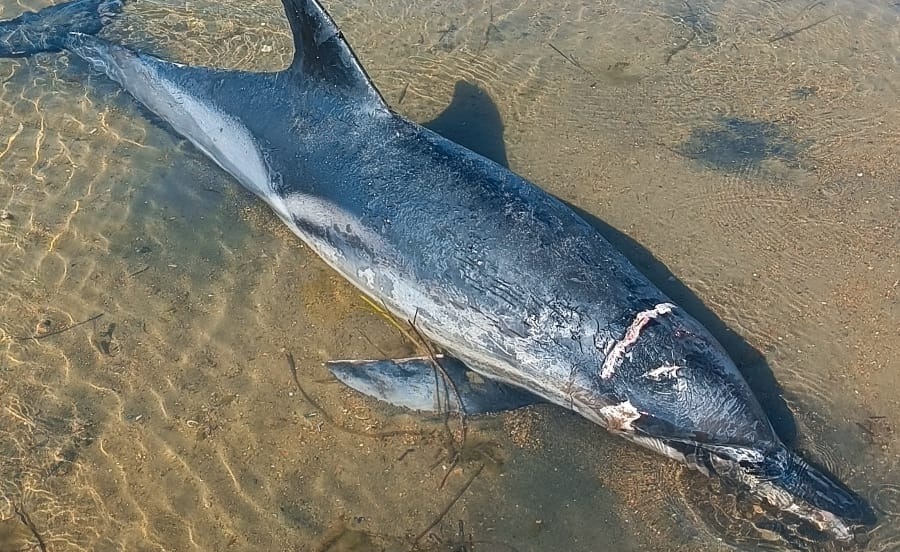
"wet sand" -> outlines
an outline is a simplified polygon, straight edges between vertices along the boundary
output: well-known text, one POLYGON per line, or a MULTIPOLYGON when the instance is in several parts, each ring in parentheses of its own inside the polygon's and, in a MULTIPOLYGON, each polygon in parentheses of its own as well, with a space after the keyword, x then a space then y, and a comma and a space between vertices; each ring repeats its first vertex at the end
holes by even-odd
MULTIPOLYGON (((754 507, 713 481, 620 440, 572 414, 547 405, 470 421, 464 446, 458 421, 424 417, 371 401, 335 383, 322 364, 329 359, 409 355, 413 345, 232 180, 108 82, 64 54, 49 54, 0 62, 0 537, 0 551, 46 550, 461 550, 674 550, 783 549, 785 544, 748 522, 754 507), (285 354, 295 357, 300 387, 293 382, 285 354)), ((883 551, 900 547, 900 451, 894 431, 900 426, 900 227, 898 72, 900 10, 884 3, 652 2, 406 2, 326 3, 386 99, 400 112, 502 162, 579 209, 670 295, 712 329, 734 355, 786 439, 869 498, 880 516, 865 549, 883 551)), ((181 62, 254 70, 283 68, 292 53, 287 27, 277 3, 169 3, 137 1, 103 35, 181 62)), ((46 4, 1 2, 0 19, 46 4)))

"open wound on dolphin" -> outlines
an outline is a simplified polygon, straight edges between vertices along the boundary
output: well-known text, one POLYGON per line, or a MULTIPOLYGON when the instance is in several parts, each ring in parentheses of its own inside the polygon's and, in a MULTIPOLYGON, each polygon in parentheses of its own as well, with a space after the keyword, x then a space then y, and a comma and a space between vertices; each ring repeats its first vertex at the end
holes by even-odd
POLYGON ((643 375, 646 378, 656 381, 661 381, 665 379, 672 379, 678 377, 678 371, 683 369, 683 367, 675 364, 663 364, 662 366, 648 371, 643 375))
POLYGON ((618 404, 605 406, 600 409, 600 414, 604 417, 608 430, 612 432, 633 432, 634 430, 632 423, 638 420, 642 416, 632 404, 627 400, 618 404))
POLYGON ((642 329, 651 321, 662 315, 671 313, 676 306, 670 303, 661 303, 652 308, 638 313, 626 331, 622 339, 616 342, 609 348, 601 367, 600 377, 605 380, 613 376, 616 368, 624 357, 628 348, 636 342, 642 329))

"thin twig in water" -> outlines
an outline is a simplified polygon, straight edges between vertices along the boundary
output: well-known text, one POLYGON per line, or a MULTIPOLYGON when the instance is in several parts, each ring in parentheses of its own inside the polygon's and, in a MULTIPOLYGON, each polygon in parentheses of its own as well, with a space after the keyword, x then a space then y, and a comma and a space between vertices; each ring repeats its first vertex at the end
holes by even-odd
POLYGON ((85 320, 65 327, 55 331, 37 335, 15 337, 18 340, 23 341, 32 339, 39 340, 47 338, 62 333, 93 321, 101 317, 105 313, 99 313, 85 320))
POLYGON ((453 460, 444 475, 438 488, 442 490, 451 473, 453 472, 457 465, 461 454, 457 451, 454 455, 453 460))
POLYGON ((378 351, 382 358, 387 358, 390 356, 366 334, 361 332, 360 334, 362 338, 368 342, 374 349, 378 351))
POLYGON ((834 17, 834 14, 821 19, 797 29, 789 31, 784 31, 768 40, 769 43, 773 43, 796 35, 801 32, 808 30, 825 22, 834 17))
POLYGON ((563 52, 554 45, 552 43, 548 43, 549 47, 550 47, 560 55, 567 61, 576 67, 587 73, 589 72, 583 67, 580 63, 571 56, 563 52))
POLYGON ((474 545, 479 544, 488 546, 488 549, 496 552, 501 549, 497 547, 501 547, 511 552, 519 552, 517 548, 512 545, 508 543, 496 541, 482 540, 475 540, 470 536, 469 542, 472 547, 474 551, 474 545))
POLYGON ((390 323, 405 337, 411 342, 415 344, 415 340, 408 330, 395 319, 389 312, 385 304, 383 308, 364 295, 359 295, 375 312, 383 317, 390 323))
POLYGON ((598 83, 596 75, 591 71, 590 71, 580 64, 574 57, 563 52, 561 50, 551 43, 548 43, 549 46, 560 55, 567 61, 579 69, 594 80, 589 86, 592 88, 596 87, 597 83, 598 83))
POLYGON ((129 279, 130 278, 134 277, 150 269, 150 265, 148 265, 140 269, 129 274, 128 275, 129 279))
POLYGON ((287 363, 294 383, 304 400, 308 402, 328 423, 341 431, 355 435, 376 438, 392 437, 406 435, 413 435, 422 436, 425 434, 421 431, 401 430, 370 432, 347 427, 336 422, 332 416, 314 400, 307 393, 300 383, 294 359, 292 354, 288 352, 286 356, 287 363))
POLYGON ((863 424, 858 422, 855 422, 856 425, 870 437, 874 438, 875 437, 875 433, 870 429, 863 424))
MULTIPOLYGON (((437 354, 415 325, 418 315, 418 309, 414 313, 412 321, 407 321, 408 328, 400 324, 390 313, 386 305, 380 306, 362 294, 363 300, 379 314, 389 321, 405 337, 412 343, 418 346, 429 358, 435 370, 436 378, 436 391, 439 402, 441 394, 438 385, 438 373, 446 383, 445 390, 449 387, 454 393, 459 407, 459 411, 462 428, 462 437, 460 446, 464 445, 467 433, 466 414, 458 388, 440 364, 437 358, 437 354)), ((448 429, 449 411, 446 411, 444 421, 445 427, 452 437, 452 432, 448 429)), ((437 407, 440 409, 440 402, 437 407)))
POLYGON ((664 64, 668 65, 671 61, 674 56, 687 48, 697 37, 697 33, 692 30, 691 36, 687 39, 681 43, 667 50, 667 55, 664 61, 664 64))
POLYGON ((491 32, 498 29, 494 24, 493 3, 492 1, 489 5, 489 19, 488 24, 486 28, 483 41, 481 45, 478 50, 479 53, 483 51, 487 46, 490 40, 491 32))
POLYGON ((458 451, 466 445, 468 430, 465 408, 459 390, 454 382, 440 363, 439 356, 430 343, 417 328, 416 324, 419 312, 417 308, 414 313, 412 319, 407 321, 408 328, 403 327, 390 313, 386 305, 382 307, 376 304, 365 296, 361 297, 379 314, 385 318, 401 332, 409 341, 415 345, 427 356, 434 369, 435 377, 435 389, 438 411, 444 414, 443 421, 445 430, 452 447, 453 457, 451 469, 447 470, 442 480, 439 488, 443 488, 453 468, 457 465, 460 455, 458 451), (452 430, 449 425, 450 410, 441 408, 441 401, 442 395, 449 406, 449 390, 453 391, 454 397, 457 402, 460 421, 460 441, 456 444, 452 430), (440 381, 445 382, 442 389, 440 381))
MULTIPOLYGON (((452 468, 459 460, 459 450, 465 446, 468 432, 467 417, 461 395, 455 383, 440 363, 437 354, 415 325, 415 320, 418 313, 418 309, 413 319, 409 324, 416 337, 416 342, 426 353, 435 371, 435 391, 438 402, 437 406, 440 412, 441 406, 441 381, 443 381, 443 393, 447 406, 444 413, 444 427, 450 443, 452 443, 453 453, 452 468), (457 445, 449 425, 450 414, 449 403, 449 390, 453 391, 458 407, 458 412, 460 424, 460 439, 457 445)), ((452 469, 447 472, 442 480, 439 488, 443 488, 452 469)))
POLYGON ((474 481, 480 474, 486 465, 481 463, 475 472, 466 482, 431 524, 416 536, 413 542, 414 546, 418 544, 421 539, 427 535, 431 530, 439 524, 450 510, 458 501, 474 481))
POLYGON ((13 509, 23 524, 30 530, 37 541, 39 549, 43 552, 47 552, 47 547, 42 537, 27 512, 17 504, 15 504, 13 509))

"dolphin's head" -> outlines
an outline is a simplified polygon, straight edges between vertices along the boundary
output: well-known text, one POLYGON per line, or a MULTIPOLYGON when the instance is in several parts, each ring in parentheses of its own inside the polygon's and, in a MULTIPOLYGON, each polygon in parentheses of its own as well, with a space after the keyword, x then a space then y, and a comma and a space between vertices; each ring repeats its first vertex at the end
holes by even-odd
POLYGON ((810 529, 824 532, 840 540, 850 540, 854 527, 875 521, 870 507, 833 477, 814 467, 786 448, 775 433, 764 411, 727 352, 701 325, 681 311, 664 303, 638 313, 621 338, 608 347, 595 382, 596 395, 605 395, 606 401, 579 401, 589 418, 592 412, 610 430, 646 447, 681 461, 709 475, 716 475, 745 489, 791 520, 778 525, 797 528, 800 537, 810 529))

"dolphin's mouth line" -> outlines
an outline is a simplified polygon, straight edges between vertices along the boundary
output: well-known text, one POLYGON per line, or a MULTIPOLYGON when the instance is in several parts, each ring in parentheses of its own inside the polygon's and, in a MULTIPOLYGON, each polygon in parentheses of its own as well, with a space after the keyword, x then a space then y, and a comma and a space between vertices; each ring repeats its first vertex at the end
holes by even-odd
MULTIPOLYGON (((865 521, 855 519, 867 515, 860 503, 854 503, 858 498, 835 481, 829 478, 795 454, 783 449, 770 453, 748 450, 751 454, 742 459, 729 454, 699 445, 707 451, 707 464, 710 470, 726 480, 743 487, 752 495, 775 509, 775 514, 788 514, 807 523, 820 532, 832 535, 836 540, 849 541, 853 539, 853 527, 865 525, 865 521), (813 503, 815 499, 829 501, 833 511, 813 503), (779 466, 778 471, 766 473, 773 459, 779 466), (837 513, 840 508, 844 508, 843 514, 837 513), (803 485, 797 485, 797 481, 802 481, 803 485)), ((730 449, 731 454, 737 450, 730 449)))
POLYGON ((621 407, 631 405, 627 401, 621 405, 608 406, 609 413, 624 419, 627 423, 611 430, 642 446, 682 463, 706 476, 717 476, 727 483, 740 489, 762 505, 765 518, 778 523, 784 531, 775 531, 783 538, 790 542, 810 539, 812 531, 829 535, 840 542, 853 540, 856 528, 866 526, 865 511, 846 510, 847 518, 811 502, 817 497, 836 504, 843 500, 845 509, 854 495, 839 484, 818 471, 798 456, 784 449, 769 453, 748 448, 710 445, 687 440, 658 438, 630 426, 629 410, 621 407), (767 473, 767 462, 771 462, 773 457, 782 459, 781 471, 767 473), (795 480, 815 481, 818 486, 790 488, 795 480))
POLYGON ((802 498, 787 492, 777 487, 773 481, 763 480, 748 489, 751 494, 761 500, 773 509, 769 515, 777 519, 780 514, 786 514, 807 523, 820 532, 832 535, 836 539, 842 541, 850 541, 853 537, 852 525, 833 513, 814 506, 802 498), (784 500, 790 500, 786 504, 784 500))

